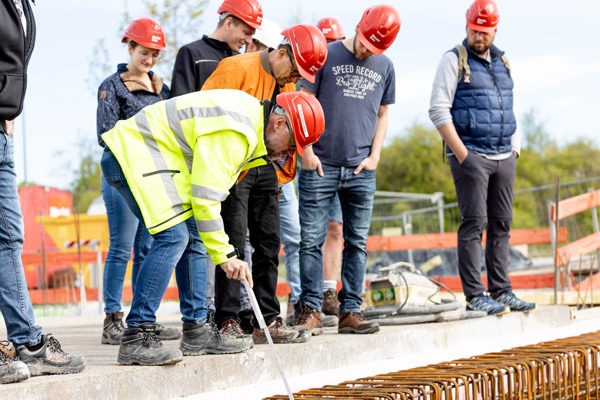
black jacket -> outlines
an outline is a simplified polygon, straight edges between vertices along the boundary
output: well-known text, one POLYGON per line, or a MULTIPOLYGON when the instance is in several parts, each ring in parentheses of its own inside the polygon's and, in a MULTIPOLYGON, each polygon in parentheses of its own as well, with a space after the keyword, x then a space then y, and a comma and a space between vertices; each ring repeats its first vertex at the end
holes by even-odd
POLYGON ((200 90, 205 82, 215 70, 219 62, 223 59, 230 56, 239 54, 239 52, 231 50, 228 44, 204 35, 202 39, 193 42, 182 46, 179 50, 175 60, 171 83, 171 98, 196 91, 200 90))
POLYGON ((0 103, 0 132, 4 132, 4 121, 14 119, 21 113, 27 84, 27 66, 34 47, 36 30, 35 23, 29 0, 21 0, 27 24, 27 35, 25 36, 19 14, 13 0, 0 0, 0 103))

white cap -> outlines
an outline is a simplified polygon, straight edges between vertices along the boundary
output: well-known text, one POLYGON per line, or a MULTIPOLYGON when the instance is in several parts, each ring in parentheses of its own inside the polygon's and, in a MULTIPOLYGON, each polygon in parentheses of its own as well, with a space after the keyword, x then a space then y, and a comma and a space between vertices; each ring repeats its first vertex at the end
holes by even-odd
POLYGON ((283 29, 275 22, 269 19, 263 18, 261 26, 256 29, 253 39, 255 39, 267 46, 272 48, 276 48, 281 43, 284 38, 281 34, 283 29))

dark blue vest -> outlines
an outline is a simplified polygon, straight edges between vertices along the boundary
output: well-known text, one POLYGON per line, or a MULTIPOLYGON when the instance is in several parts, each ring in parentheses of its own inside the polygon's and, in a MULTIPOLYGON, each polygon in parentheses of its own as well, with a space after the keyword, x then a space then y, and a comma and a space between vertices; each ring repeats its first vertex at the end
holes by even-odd
MULTIPOLYGON (((516 121, 513 109, 513 82, 501 58, 503 52, 496 47, 492 45, 490 51, 492 61, 491 65, 486 59, 480 57, 469 49, 465 40, 462 44, 468 49, 468 63, 471 70, 470 83, 464 83, 463 75, 460 77, 451 111, 452 118, 458 134, 468 150, 486 154, 493 154, 506 153, 512 151, 511 138, 516 129, 516 121)), ((458 56, 458 50, 452 49, 458 56)))

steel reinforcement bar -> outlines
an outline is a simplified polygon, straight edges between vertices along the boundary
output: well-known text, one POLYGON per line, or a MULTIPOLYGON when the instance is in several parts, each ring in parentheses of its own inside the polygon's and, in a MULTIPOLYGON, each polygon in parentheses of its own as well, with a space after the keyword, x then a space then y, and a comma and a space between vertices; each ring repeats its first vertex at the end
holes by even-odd
MULTIPOLYGON (((412 369, 373 376, 312 389, 303 390, 294 394, 294 399, 329 399, 410 400, 473 400, 477 399, 488 400, 527 400, 539 399, 558 400, 571 399, 600 400, 600 331, 592 333, 496 352, 412 369)), ((288 399, 287 395, 275 395, 264 400, 281 400, 288 399)))

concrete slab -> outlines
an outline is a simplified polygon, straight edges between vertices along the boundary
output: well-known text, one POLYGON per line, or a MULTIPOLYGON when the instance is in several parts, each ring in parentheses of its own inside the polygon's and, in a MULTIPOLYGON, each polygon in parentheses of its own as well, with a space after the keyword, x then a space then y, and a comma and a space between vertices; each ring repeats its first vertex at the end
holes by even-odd
MULTIPOLYGON (((582 331, 600 328, 600 309, 578 312, 575 320, 568 306, 544 306, 527 314, 512 313, 499 317, 489 317, 459 321, 399 326, 384 326, 379 333, 372 335, 340 335, 332 328, 302 344, 276 346, 293 391, 348 379, 338 371, 350 370, 358 377, 454 359, 471 355, 513 347, 522 340, 529 340, 528 344, 540 342, 550 332, 578 325, 582 331), (329 379, 320 384, 316 376, 329 379)), ((83 373, 72 375, 37 377, 19 383, 0 386, 0 398, 13 399, 169 399, 187 397, 207 399, 231 398, 254 399, 285 391, 270 349, 268 345, 258 345, 246 353, 233 355, 185 357, 183 362, 173 366, 157 367, 120 366, 116 362, 118 346, 100 345, 102 317, 58 317, 37 319, 47 333, 54 333, 66 351, 83 353, 89 364, 83 373), (232 394, 232 388, 238 388, 242 393, 232 394)), ((180 326, 179 316, 175 314, 159 315, 159 322, 171 326, 180 326)), ((165 346, 177 347, 180 341, 164 341, 165 346)), ((7 334, 0 325, 0 339, 7 334)))

